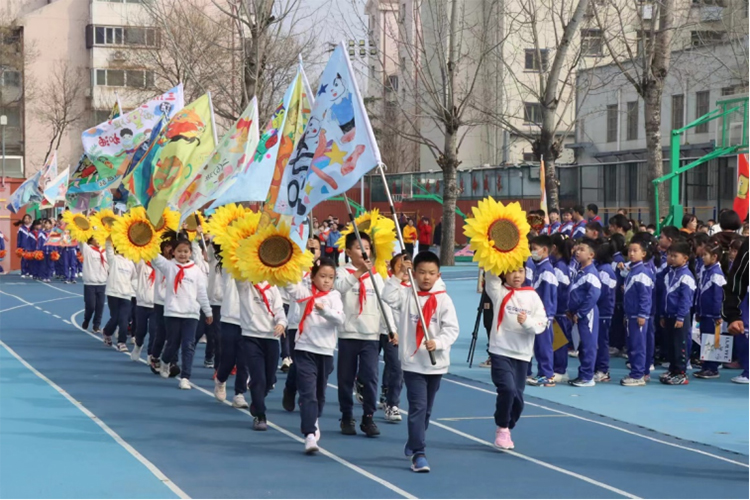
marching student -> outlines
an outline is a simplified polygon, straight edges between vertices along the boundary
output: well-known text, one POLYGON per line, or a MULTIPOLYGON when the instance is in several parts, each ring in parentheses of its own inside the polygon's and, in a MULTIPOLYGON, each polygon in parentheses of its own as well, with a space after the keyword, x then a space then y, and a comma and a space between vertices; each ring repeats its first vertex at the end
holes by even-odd
POLYGON ((529 381, 529 385, 548 387, 555 387, 553 364, 553 330, 552 326, 557 309, 559 283, 552 265, 549 259, 549 254, 552 247, 550 236, 541 235, 532 239, 530 244, 531 250, 531 257, 534 262, 535 269, 533 286, 542 302, 548 319, 547 325, 544 331, 533 338, 533 348, 538 367, 537 376, 529 381))
POLYGON ((152 261, 152 265, 164 275, 166 283, 164 313, 167 341, 161 356, 160 374, 164 379, 170 376, 170 364, 174 362, 176 354, 181 349, 182 364, 179 389, 191 389, 189 380, 191 375, 195 344, 195 333, 202 309, 205 315, 207 325, 213 321, 212 313, 207 294, 206 276, 191 259, 192 253, 191 243, 184 238, 174 244, 174 260, 169 260, 158 254, 152 261))
MULTIPOLYGON (((728 256, 717 240, 713 239, 703 245, 702 258, 703 265, 701 271, 699 281, 700 285, 696 294, 697 302, 696 320, 699 324, 701 334, 715 334, 716 328, 721 328, 722 324, 721 314, 722 302, 724 297, 723 288, 727 284, 722 267, 728 269, 728 256)), ((700 371, 692 373, 694 377, 704 379, 719 378, 719 362, 704 361, 700 371)))
MULTIPOLYGON (((29 231, 28 236, 25 240, 25 251, 32 256, 37 249, 40 230, 41 230, 41 224, 40 220, 34 220, 31 226, 31 230, 29 231)), ((39 279, 39 262, 32 258, 28 260, 28 269, 30 277, 34 279, 39 279)))
POLYGON ((135 318, 134 346, 131 352, 131 359, 139 362, 146 334, 148 333, 149 339, 147 349, 147 353, 150 362, 156 335, 156 319, 154 313, 154 297, 156 278, 156 271, 151 263, 141 260, 136 266, 136 274, 137 278, 135 290, 135 318))
POLYGON ((333 370, 333 357, 337 340, 337 328, 344 326, 345 317, 340 294, 334 287, 336 276, 336 266, 330 259, 324 258, 317 261, 310 273, 311 286, 307 286, 304 281, 286 288, 291 298, 301 306, 302 310, 296 335, 294 360, 296 383, 300 398, 299 402, 302 433, 305 437, 305 452, 309 454, 319 451, 318 444, 320 438, 319 417, 323 414, 328 378, 333 370))
MULTIPOLYGON (((30 214, 25 214, 21 220, 14 223, 18 228, 16 246, 17 249, 21 249, 22 251, 26 251, 26 241, 29 237, 32 223, 32 218, 30 214)), ((30 277, 29 261, 22 258, 21 261, 21 277, 24 278, 30 277)))
MULTIPOLYGON (((363 415, 360 428, 368 437, 378 436, 380 432, 373 419, 377 406, 378 371, 378 355, 380 344, 380 334, 381 314, 373 286, 383 287, 383 279, 376 273, 370 274, 371 263, 363 258, 363 253, 371 256, 371 244, 369 236, 365 233, 361 233, 362 249, 357 239, 356 235, 353 231, 347 235, 345 240, 346 252, 350 259, 349 263, 337 269, 335 287, 342 296, 346 318, 344 326, 339 329, 339 350, 337 364, 338 397, 342 416, 340 428, 343 435, 356 435, 355 421, 353 417, 353 390, 356 377, 363 383, 363 415)), ((393 318, 389 309, 384 309, 385 319, 393 325, 393 318)))
POLYGON ((88 330, 89 325, 93 317, 93 333, 100 333, 100 329, 104 306, 106 299, 106 288, 109 272, 109 263, 107 259, 105 250, 100 248, 92 236, 87 242, 79 242, 79 246, 84 258, 83 267, 84 301, 85 305, 84 320, 81 326, 84 330, 88 330))
POLYGON ((536 288, 523 286, 525 272, 522 267, 498 277, 488 273, 486 277, 486 288, 495 309, 499 311, 497 321, 493 321, 489 349, 492 360, 492 380, 497 389, 496 408, 494 417, 497 428, 494 443, 496 447, 506 450, 515 448, 510 432, 515 426, 521 415, 524 406, 523 397, 525 377, 532 355, 536 349, 535 340, 542 335, 546 335, 550 324, 549 315, 536 288))
MULTIPOLYGON (((614 272, 616 281, 615 302, 610 329, 609 340, 609 350, 610 356, 617 356, 625 353, 626 332, 624 328, 625 322, 623 314, 623 298, 624 276, 621 272, 625 267, 625 260, 623 253, 627 254, 628 250, 625 240, 625 236, 620 232, 625 230, 621 228, 611 234, 609 239, 609 243, 614 251, 611 266, 614 272)), ((625 218, 622 214, 617 214, 612 219, 619 217, 625 218)), ((614 228, 610 219, 610 229, 614 228)), ((629 223, 625 219, 625 222, 630 228, 629 223)))
POLYGON ((49 238, 49 233, 52 224, 50 220, 45 218, 41 222, 42 226, 38 234, 37 247, 37 251, 41 251, 44 256, 44 260, 36 262, 38 267, 38 276, 40 281, 49 283, 51 275, 49 273, 51 248, 47 245, 49 238))
POLYGON ((415 472, 429 472, 430 468, 425 455, 426 442, 425 436, 437 391, 443 374, 447 373, 450 363, 450 350, 459 333, 459 325, 455 307, 445 288, 445 284, 441 279, 439 256, 431 252, 422 252, 415 256, 413 266, 409 260, 403 259, 383 289, 383 300, 397 311, 397 329, 402 336, 394 340, 398 345, 409 407, 408 420, 408 439, 404 448, 405 455, 411 459, 411 469, 415 472), (414 268, 414 280, 418 288, 419 304, 415 304, 411 290, 401 284, 408 279, 408 268, 414 268), (427 336, 423 330, 416 307, 420 307, 428 330, 427 336), (432 351, 437 363, 432 365, 429 355, 432 351))
POLYGON ((612 267, 613 257, 613 246, 608 242, 602 242, 597 247, 595 256, 596 266, 601 286, 601 293, 596 305, 599 311, 599 330, 597 340, 598 344, 595 365, 594 382, 609 382, 611 379, 609 371, 610 358, 609 345, 610 330, 614 311, 617 285, 616 274, 612 267))
MULTIPOLYGON (((399 409, 400 401, 400 396, 403 386, 403 374, 398 354, 398 346, 390 340, 387 330, 387 326, 381 319, 380 347, 380 351, 382 351, 384 364, 382 375, 380 405, 384 411, 385 420, 392 422, 399 422, 403 420, 399 409)), ((392 275, 392 270, 400 261, 400 256, 393 257, 389 264, 389 274, 392 275)), ((402 286, 409 288, 411 285, 407 282, 402 282, 402 286)), ((383 304, 384 308, 390 309, 393 316, 393 311, 389 305, 383 304)), ((392 324, 394 328, 397 326, 392 324)))
POLYGON ((628 357, 630 364, 630 370, 629 375, 620 381, 621 385, 630 387, 646 385, 646 377, 649 373, 649 366, 651 362, 648 358, 649 350, 649 325, 652 314, 652 310, 654 287, 654 274, 652 269, 645 264, 653 258, 653 250, 647 238, 642 236, 648 233, 640 233, 635 235, 628 246, 629 268, 620 272, 626 276, 625 280, 623 298, 623 313, 626 322, 628 357))
POLYGON ((596 385, 593 379, 595 361, 597 348, 599 315, 597 305, 601 290, 601 283, 593 262, 596 243, 589 239, 582 239, 577 242, 575 259, 579 264, 579 269, 574 280, 569 289, 569 300, 567 316, 579 330, 580 342, 578 349, 580 364, 578 378, 569 381, 569 384, 578 387, 590 387, 596 385))
POLYGON ((198 235, 192 245, 194 260, 196 265, 207 277, 207 292, 214 319, 210 325, 205 323, 205 317, 202 313, 196 330, 195 344, 198 344, 201 338, 205 335, 204 367, 214 369, 220 358, 220 310, 223 290, 221 274, 217 271, 221 248, 217 245, 210 243, 204 235, 202 227, 198 225, 197 230, 198 235))
POLYGON ((569 342, 554 351, 553 359, 554 382, 559 383, 566 383, 570 380, 567 374, 568 358, 568 350, 571 340, 572 323, 566 315, 569 299, 570 276, 569 265, 571 258, 572 239, 558 233, 551 237, 552 248, 550 260, 554 267, 555 276, 558 280, 557 303, 554 320, 569 342))
MULTIPOLYGON (((149 358, 149 363, 151 370, 154 374, 159 374, 161 369, 161 364, 160 359, 166 340, 166 330, 164 318, 164 306, 166 294, 166 277, 158 268, 154 267, 155 271, 154 288, 154 309, 153 313, 154 323, 154 340, 149 358)), ((174 232, 164 236, 160 246, 161 255, 168 260, 173 259, 174 237, 174 232)))
POLYGON ((659 378, 661 382, 668 385, 687 385, 689 381, 686 373, 692 339, 690 324, 690 310, 693 303, 693 297, 696 287, 694 278, 687 265, 690 257, 690 245, 685 241, 677 241, 669 247, 667 259, 669 269, 664 281, 666 292, 660 323, 665 333, 665 340, 669 355, 668 359, 670 363, 669 370, 659 378))
POLYGON ((276 287, 264 282, 257 284, 241 281, 237 285, 240 302, 240 314, 242 330, 242 349, 250 376, 250 393, 251 397, 250 412, 254 418, 253 429, 257 431, 267 431, 267 425, 265 399, 274 384, 280 351, 279 338, 284 335, 287 322, 280 293, 276 287))
POLYGON ((116 349, 120 352, 127 352, 126 344, 131 307, 131 298, 135 294, 134 285, 137 279, 135 264, 115 251, 110 240, 105 243, 106 259, 109 265, 108 276, 105 291, 110 314, 110 318, 103 330, 103 338, 105 345, 112 345, 112 336, 117 329, 118 335, 116 349))

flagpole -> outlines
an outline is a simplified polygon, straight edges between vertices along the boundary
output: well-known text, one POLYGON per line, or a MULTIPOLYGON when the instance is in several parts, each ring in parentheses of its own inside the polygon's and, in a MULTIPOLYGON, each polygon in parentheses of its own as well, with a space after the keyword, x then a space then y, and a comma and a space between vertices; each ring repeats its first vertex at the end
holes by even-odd
POLYGON ((219 144, 216 125, 213 105, 212 100, 211 93, 209 90, 206 95, 208 95, 210 111, 212 127, 213 135, 215 144, 215 148, 219 144))
MULTIPOLYGON (((372 267, 369 270, 370 276, 382 317, 388 331, 388 335, 390 339, 394 339, 394 331, 386 316, 384 307, 380 293, 375 280, 375 273, 372 267)), ((355 221, 355 219, 346 192, 343 195, 352 227, 358 243, 360 247, 363 259, 367 262, 368 256, 363 247, 360 233, 355 221)))
MULTIPOLYGON (((396 233, 401 249, 402 254, 406 253, 405 245, 403 239, 400 225, 397 218, 396 211, 384 172, 383 163, 379 163, 377 167, 379 169, 392 215, 396 228, 396 233)), ((416 285, 414 278, 412 269, 407 269, 413 297, 416 303, 419 319, 422 326, 425 337, 427 341, 431 340, 430 336, 419 302, 419 298, 416 285)), ((432 365, 436 365, 436 360, 434 352, 428 351, 432 365)))

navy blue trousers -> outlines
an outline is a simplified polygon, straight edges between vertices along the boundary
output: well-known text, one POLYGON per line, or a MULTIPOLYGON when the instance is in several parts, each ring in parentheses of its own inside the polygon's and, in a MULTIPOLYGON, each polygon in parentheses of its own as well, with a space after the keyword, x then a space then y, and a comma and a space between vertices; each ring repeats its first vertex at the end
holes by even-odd
POLYGON ((297 389, 296 373, 297 371, 295 364, 296 351, 295 350, 296 345, 295 340, 298 329, 291 329, 286 332, 286 338, 288 342, 289 353, 293 362, 289 368, 289 369, 285 383, 285 391, 296 395, 297 389))
POLYGON ((176 360, 178 351, 181 351, 182 364, 180 378, 189 379, 191 375, 195 346, 195 331, 198 324, 198 320, 193 318, 186 318, 172 317, 164 316, 167 335, 167 342, 162 354, 162 362, 173 362, 176 360))
POLYGON ((491 363, 491 376, 497 392, 495 416, 495 424, 499 427, 513 429, 522 413, 524 405, 523 395, 526 383, 526 375, 529 362, 490 353, 491 363))
POLYGON ((631 365, 629 377, 638 379, 649 373, 650 362, 647 358, 648 344, 649 319, 646 319, 642 327, 638 325, 638 318, 627 318, 628 359, 631 365))
POLYGON ((301 431, 304 436, 316 432, 316 421, 323 413, 328 378, 333 370, 333 357, 304 351, 296 351, 294 364, 297 365, 297 385, 299 392, 299 404, 301 420, 301 431))
POLYGON ((155 341, 156 319, 153 307, 136 306, 136 319, 135 323, 136 327, 135 334, 135 341, 137 346, 143 346, 146 335, 148 334, 149 338, 147 349, 147 354, 152 355, 153 347, 155 341))
POLYGON ((599 321, 598 344, 595 365, 595 370, 604 373, 608 373, 609 371, 610 360, 609 349, 609 337, 612 320, 611 318, 600 318, 599 321))
POLYGON ((107 300, 110 313, 110 318, 104 328, 103 334, 107 336, 112 336, 116 329, 118 332, 117 343, 125 343, 127 339, 128 325, 131 309, 131 303, 130 299, 124 299, 112 296, 107 296, 107 300))
POLYGON ((403 385, 403 375, 400 362, 398 355, 398 346, 394 345, 390 342, 388 334, 380 334, 380 347, 383 352, 384 366, 382 380, 382 385, 386 398, 386 404, 389 406, 399 406, 400 402, 400 396, 403 385))
POLYGON ((376 412, 378 379, 378 356, 380 344, 380 340, 339 339, 337 368, 338 396, 342 417, 349 420, 353 415, 353 393, 355 377, 364 385, 363 395, 363 414, 370 417, 376 412))
POLYGON ((222 323, 220 327, 221 333, 221 357, 218 364, 216 377, 219 382, 224 383, 228 380, 232 370, 235 366, 237 368, 234 387, 235 395, 247 393, 247 382, 249 374, 247 363, 247 353, 244 352, 244 344, 240 326, 232 323, 222 323))
POLYGON ((105 294, 106 285, 84 285, 84 302, 85 306, 84 319, 84 323, 90 323, 93 317, 93 329, 96 330, 100 329, 106 297, 105 294))
POLYGON ((278 364, 280 348, 278 339, 262 338, 243 336, 243 351, 246 355, 246 361, 250 375, 250 384, 251 402, 250 411, 253 416, 265 416, 266 412, 265 399, 275 382, 275 374, 278 364))
POLYGON ((409 406, 407 448, 414 453, 424 453, 426 446, 425 434, 428 427, 435 397, 440 385, 442 374, 428 375, 408 371, 404 371, 403 375, 407 391, 407 399, 409 406))

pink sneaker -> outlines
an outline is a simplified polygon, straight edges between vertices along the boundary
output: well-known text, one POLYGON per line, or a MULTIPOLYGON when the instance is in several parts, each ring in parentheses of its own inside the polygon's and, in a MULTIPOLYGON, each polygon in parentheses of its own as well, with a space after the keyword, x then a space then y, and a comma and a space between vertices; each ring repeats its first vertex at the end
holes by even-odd
POLYGON ((509 450, 514 449, 514 444, 511 438, 510 430, 507 428, 502 428, 498 427, 496 431, 496 435, 494 444, 497 447, 504 450, 509 450))

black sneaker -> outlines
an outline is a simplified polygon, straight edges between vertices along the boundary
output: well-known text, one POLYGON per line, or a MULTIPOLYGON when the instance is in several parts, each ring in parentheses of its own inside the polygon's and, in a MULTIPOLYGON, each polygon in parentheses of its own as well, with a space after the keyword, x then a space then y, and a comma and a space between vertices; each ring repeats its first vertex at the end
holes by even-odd
POLYGON ((178 376, 181 372, 180 368, 179 366, 175 364, 171 364, 169 368, 169 378, 174 378, 178 376))
POLYGON ((340 423, 341 433, 345 435, 357 435, 356 428, 356 421, 352 418, 341 418, 340 423))
POLYGON ((688 385, 689 381, 688 377, 683 373, 678 373, 663 381, 666 385, 688 385))
POLYGON ((289 412, 293 412, 295 408, 295 393, 285 388, 283 392, 282 406, 285 410, 289 412))
POLYGON ((702 379, 715 379, 720 377, 720 375, 717 371, 705 369, 695 372, 693 374, 694 377, 702 379))
POLYGON ((88 321, 84 321, 81 326, 82 329, 84 330, 88 330, 89 324, 89 322, 88 321))
POLYGON ((372 415, 368 416, 363 416, 362 421, 360 425, 360 429, 368 436, 366 437, 372 437, 380 435, 380 432, 377 426, 374 422, 372 415))
POLYGON ((212 359, 206 359, 208 360, 204 360, 204 367, 206 368, 213 369, 214 367, 214 360, 212 359))

